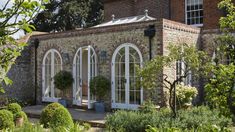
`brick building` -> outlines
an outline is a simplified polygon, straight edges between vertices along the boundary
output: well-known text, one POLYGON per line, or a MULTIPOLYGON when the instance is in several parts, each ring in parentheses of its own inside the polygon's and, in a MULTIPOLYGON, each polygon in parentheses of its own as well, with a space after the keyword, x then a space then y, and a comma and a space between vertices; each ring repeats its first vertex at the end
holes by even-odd
MULTIPOLYGON (((150 91, 134 85, 135 75, 133 64, 137 64, 141 67, 152 56, 161 55, 165 55, 169 52, 165 48, 171 43, 177 44, 182 43, 192 44, 200 48, 210 51, 213 44, 213 39, 217 33, 219 17, 224 13, 217 9, 218 0, 123 0, 104 0, 105 22, 94 27, 63 32, 37 35, 31 36, 28 42, 29 46, 23 51, 23 56, 19 58, 16 64, 8 74, 13 78, 14 84, 6 89, 7 95, 21 99, 35 99, 38 104, 46 102, 57 102, 61 97, 60 91, 54 87, 53 81, 53 77, 58 71, 63 70, 69 71, 73 74, 74 80, 73 87, 67 91, 67 98, 71 105, 81 106, 85 104, 87 108, 92 108, 95 101, 90 91, 89 84, 90 79, 97 75, 102 75, 110 79, 111 85, 109 94, 105 95, 108 108, 124 108, 129 109, 136 108, 147 99, 151 99, 160 105, 165 105, 165 89, 159 87, 150 91), (150 49, 149 39, 143 32, 150 27, 154 28, 156 32, 152 40, 152 46, 150 49)), ((176 78, 176 72, 172 69, 167 69, 163 71, 173 78, 176 78)), ((191 85, 196 85, 199 89, 200 97, 204 94, 200 90, 203 85, 190 80, 191 85)))

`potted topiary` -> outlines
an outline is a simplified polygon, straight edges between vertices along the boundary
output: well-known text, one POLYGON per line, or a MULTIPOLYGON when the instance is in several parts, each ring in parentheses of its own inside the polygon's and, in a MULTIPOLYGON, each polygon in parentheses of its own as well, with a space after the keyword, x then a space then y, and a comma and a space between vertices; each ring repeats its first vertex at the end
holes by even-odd
POLYGON ((59 99, 59 103, 61 103, 65 108, 67 105, 67 103, 65 97, 65 90, 71 87, 73 83, 73 78, 71 73, 66 71, 61 71, 57 73, 54 77, 54 84, 56 88, 62 91, 62 97, 63 98, 59 99))
POLYGON ((22 125, 28 121, 27 114, 26 116, 25 112, 21 111, 19 112, 15 114, 14 113, 14 117, 15 125, 18 127, 24 126, 22 125))
POLYGON ((95 108, 96 112, 103 113, 105 112, 104 102, 103 99, 105 98, 103 98, 107 93, 110 88, 110 81, 106 78, 102 76, 97 76, 92 79, 91 79, 90 83, 90 87, 91 93, 97 97, 97 102, 95 102, 95 108))

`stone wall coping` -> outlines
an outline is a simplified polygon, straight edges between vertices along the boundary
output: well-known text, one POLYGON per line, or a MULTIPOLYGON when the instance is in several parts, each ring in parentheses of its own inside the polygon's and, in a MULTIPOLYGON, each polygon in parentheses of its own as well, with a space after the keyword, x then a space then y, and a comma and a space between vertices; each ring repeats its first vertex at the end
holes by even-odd
POLYGON ((174 21, 166 19, 163 19, 163 27, 167 29, 170 29, 182 31, 186 32, 193 33, 197 34, 201 32, 201 29, 200 28, 189 25, 174 21))

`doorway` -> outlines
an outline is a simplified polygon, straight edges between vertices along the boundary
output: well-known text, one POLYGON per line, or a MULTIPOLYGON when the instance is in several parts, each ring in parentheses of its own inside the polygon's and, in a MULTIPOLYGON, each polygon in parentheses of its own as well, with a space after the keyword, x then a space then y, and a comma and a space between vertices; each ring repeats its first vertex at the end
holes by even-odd
POLYGON ((85 46, 78 49, 75 55, 73 63, 73 76, 74 80, 73 91, 73 104, 76 105, 80 106, 85 105, 90 109, 93 108, 93 104, 95 101, 95 96, 91 94, 89 85, 90 81, 93 77, 97 76, 97 57, 93 47, 89 46, 85 46))

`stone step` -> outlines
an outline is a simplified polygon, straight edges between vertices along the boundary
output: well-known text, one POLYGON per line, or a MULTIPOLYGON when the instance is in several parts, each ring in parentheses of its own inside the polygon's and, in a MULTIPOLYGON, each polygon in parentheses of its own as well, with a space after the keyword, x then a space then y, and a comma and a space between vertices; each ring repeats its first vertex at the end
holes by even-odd
MULTIPOLYGON (((69 111, 75 122, 87 123, 91 125, 92 127, 96 127, 103 128, 105 127, 105 118, 108 113, 96 113, 95 111, 91 110, 83 109, 79 109, 78 107, 74 107, 72 108, 68 108, 69 111)), ((28 116, 30 118, 34 118, 39 119, 42 111, 45 106, 43 105, 37 105, 35 106, 30 106, 23 108, 23 109, 28 116)))

